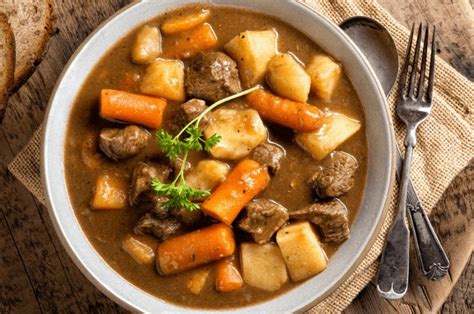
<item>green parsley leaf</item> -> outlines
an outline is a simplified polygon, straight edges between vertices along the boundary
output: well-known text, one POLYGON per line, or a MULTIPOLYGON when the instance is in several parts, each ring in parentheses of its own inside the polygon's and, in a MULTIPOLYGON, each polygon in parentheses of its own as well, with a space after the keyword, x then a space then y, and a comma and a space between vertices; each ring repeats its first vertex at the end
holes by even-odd
POLYGON ((194 200, 202 200, 210 195, 210 191, 195 189, 186 183, 184 176, 184 170, 189 151, 208 151, 221 140, 221 136, 214 134, 207 139, 203 139, 203 133, 199 126, 201 121, 205 115, 213 109, 222 104, 247 94, 259 88, 259 85, 220 100, 210 106, 197 117, 191 121, 174 137, 163 129, 156 131, 156 141, 162 151, 170 160, 175 161, 180 157, 182 157, 181 167, 174 181, 170 183, 163 183, 157 179, 153 179, 151 185, 153 191, 160 196, 164 196, 169 198, 161 204, 167 208, 183 208, 190 211, 199 210, 200 204, 194 200), (180 138, 184 135, 184 139, 180 138))

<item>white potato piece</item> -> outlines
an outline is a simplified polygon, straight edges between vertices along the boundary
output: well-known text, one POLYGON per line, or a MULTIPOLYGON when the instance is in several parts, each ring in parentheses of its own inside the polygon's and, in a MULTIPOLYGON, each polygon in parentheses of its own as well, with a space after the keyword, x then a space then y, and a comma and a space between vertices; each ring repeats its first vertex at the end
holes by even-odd
POLYGON ((321 246, 317 237, 311 225, 307 220, 303 222, 294 223, 284 227, 277 232, 276 239, 291 278, 294 281, 304 280, 321 272, 327 268, 327 263, 328 259, 325 252, 321 246))
POLYGON ((288 273, 280 250, 278 246, 272 243, 268 243, 263 245, 259 245, 254 243, 242 243, 240 254, 241 268, 244 282, 249 285, 266 291, 275 291, 281 288, 288 280, 288 273))
POLYGON ((207 279, 209 277, 210 269, 199 269, 194 271, 191 275, 191 277, 187 283, 187 287, 190 291, 192 293, 195 295, 199 295, 201 293, 207 279))
POLYGON ((128 188, 125 179, 121 176, 114 173, 102 173, 97 176, 96 183, 94 189, 94 195, 91 203, 91 207, 96 210, 104 210, 123 209, 127 207, 127 202, 128 188))
POLYGON ((360 121, 348 117, 342 114, 336 113, 332 113, 323 117, 322 127, 312 132, 300 132, 295 135, 295 139, 299 146, 309 153, 312 157, 318 160, 322 160, 344 142, 348 139, 360 129, 361 125, 360 121))
POLYGON ((267 81, 274 92, 282 97, 301 102, 306 102, 310 91, 311 79, 302 66, 291 54, 286 53, 284 54, 276 54, 271 60, 268 65, 267 76, 267 81))
POLYGON ((142 264, 153 264, 155 261, 155 253, 153 248, 147 244, 141 241, 135 237, 130 235, 123 240, 122 245, 122 249, 130 255, 137 263, 142 264))
POLYGON ((135 63, 144 64, 153 62, 162 52, 162 39, 161 34, 158 28, 145 25, 138 33, 136 37, 135 41, 132 47, 131 55, 132 59, 135 63))
POLYGON ((215 160, 200 160, 196 167, 192 168, 185 176, 185 181, 191 186, 196 189, 203 190, 207 190, 211 191, 220 183, 224 181, 228 174, 230 170, 230 168, 228 164, 224 162, 215 160))
POLYGON ((311 89, 314 94, 318 95, 321 99, 326 100, 330 100, 333 92, 340 78, 342 73, 342 69, 341 65, 337 63, 332 59, 328 56, 324 55, 315 55, 309 65, 307 66, 306 71, 309 75, 311 79, 311 89))
POLYGON ((216 145, 210 149, 210 153, 214 158, 236 160, 240 159, 248 155, 250 151, 264 141, 267 137, 267 130, 260 117, 257 111, 253 109, 231 109, 224 108, 213 111, 206 127, 203 132, 206 140, 214 134, 221 136, 221 140, 216 145))
POLYGON ((185 100, 184 77, 184 65, 181 61, 177 60, 158 59, 147 67, 146 72, 140 86, 140 90, 142 93, 165 98, 169 100, 181 102, 185 100))
POLYGON ((278 45, 277 41, 278 35, 274 29, 261 31, 246 31, 241 33, 230 40, 224 47, 226 51, 237 63, 242 82, 245 87, 249 87, 254 85, 263 81, 269 61, 278 52, 278 45))

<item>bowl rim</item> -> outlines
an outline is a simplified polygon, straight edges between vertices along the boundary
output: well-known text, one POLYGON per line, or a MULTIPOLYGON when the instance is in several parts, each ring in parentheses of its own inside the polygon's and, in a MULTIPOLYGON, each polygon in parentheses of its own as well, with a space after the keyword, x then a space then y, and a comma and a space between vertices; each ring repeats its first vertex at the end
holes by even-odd
MULTIPOLYGON (((163 310, 172 312, 181 311, 212 312, 225 310, 243 312, 254 312, 262 309, 266 305, 278 299, 285 299, 287 292, 269 300, 247 306, 227 309, 209 309, 191 308, 169 303, 150 294, 133 285, 108 265, 90 243, 82 230, 73 210, 68 198, 63 165, 63 158, 65 139, 59 147, 49 144, 49 139, 55 138, 56 125, 51 112, 58 111, 58 94, 61 90, 64 79, 67 75, 72 75, 78 58, 83 51, 88 49, 91 42, 99 35, 106 31, 115 20, 125 16, 133 9, 142 5, 151 4, 146 0, 130 3, 118 11, 100 24, 81 44, 72 55, 60 75, 52 92, 45 115, 41 147, 41 176, 49 215, 51 219, 56 232, 68 254, 79 269, 95 286, 110 298, 122 306, 133 311, 146 311, 157 307, 141 307, 128 293, 134 292, 141 298, 150 297, 156 300, 153 304, 163 306, 163 310), (104 280, 105 276, 112 273, 117 277, 113 283, 104 280), (84 256, 93 257, 101 265, 91 265, 84 256), (86 246, 79 248, 73 242, 78 240, 86 246), (60 191, 67 193, 62 195, 55 193, 59 184, 60 191), (67 218, 73 225, 67 225, 63 218, 67 218), (64 204, 70 212, 64 212, 64 204), (109 269, 105 272, 97 270, 105 268, 109 269)), ((277 5, 289 5, 295 9, 302 10, 337 35, 342 42, 355 54, 356 61, 361 63, 374 90, 374 96, 381 108, 383 114, 381 118, 383 130, 385 135, 387 156, 386 160, 387 170, 381 183, 380 209, 376 215, 377 223, 369 227, 369 237, 365 239, 363 245, 341 275, 321 294, 296 306, 290 307, 287 311, 300 311, 310 308, 320 301, 333 291, 346 279, 352 274, 373 244, 384 221, 388 210, 389 197, 394 183, 394 135, 385 95, 382 87, 368 61, 358 48, 344 32, 334 23, 302 2, 291 0, 277 5)), ((201 2, 221 6, 249 7, 250 10, 260 11, 251 5, 252 0, 215 0, 211 1, 199 0, 166 0, 165 3, 173 2, 170 6, 175 9, 187 4, 201 2)), ((129 33, 133 28, 145 22, 148 18, 135 25, 129 25, 125 33, 129 33)), ((301 31, 303 31, 284 18, 280 18, 285 22, 301 31)), ((94 65, 102 58, 102 54, 93 61, 94 65)), ((164 11, 154 12, 153 16, 161 15, 164 11)), ((112 47, 117 41, 110 41, 108 48, 112 47)), ((301 289, 305 283, 289 291, 301 289)), ((282 307, 273 307, 278 310, 282 307)), ((77 94, 71 97, 75 99, 77 94)), ((81 84, 77 91, 81 89, 81 84)))

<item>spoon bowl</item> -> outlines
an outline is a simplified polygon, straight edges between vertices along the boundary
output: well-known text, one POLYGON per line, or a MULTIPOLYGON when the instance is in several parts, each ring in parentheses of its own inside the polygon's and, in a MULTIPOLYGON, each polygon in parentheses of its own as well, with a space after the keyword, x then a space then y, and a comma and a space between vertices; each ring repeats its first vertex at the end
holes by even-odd
POLYGON ((362 16, 356 16, 345 20, 339 25, 344 31, 355 43, 361 50, 374 70, 387 96, 395 83, 398 73, 398 56, 395 44, 391 36, 384 26, 378 22, 370 18, 362 16))

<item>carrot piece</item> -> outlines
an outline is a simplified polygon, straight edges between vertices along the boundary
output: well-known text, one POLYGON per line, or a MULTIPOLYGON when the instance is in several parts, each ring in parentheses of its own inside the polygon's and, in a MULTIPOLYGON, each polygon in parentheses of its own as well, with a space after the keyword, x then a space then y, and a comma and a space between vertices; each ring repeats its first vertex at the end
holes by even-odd
POLYGON ((100 114, 103 118, 126 121, 126 122, 137 123, 157 130, 161 125, 164 113, 167 103, 165 99, 140 95, 130 93, 122 91, 109 89, 102 89, 100 103, 100 114))
POLYGON ((203 23, 209 19, 210 15, 210 11, 206 9, 202 9, 201 11, 195 12, 182 16, 173 17, 168 19, 164 21, 161 27, 162 32, 167 35, 174 34, 189 30, 203 23))
POLYGON ((243 280, 240 273, 238 269, 237 263, 234 257, 230 257, 221 260, 217 262, 216 269, 216 280, 215 282, 216 290, 220 292, 230 292, 239 289, 243 286, 243 280))
POLYGON ((228 176, 201 205, 201 210, 208 215, 228 225, 232 223, 244 206, 254 197, 266 188, 270 180, 266 167, 261 166, 257 161, 247 159, 240 162, 235 167, 228 176))
POLYGON ((188 32, 185 32, 176 37, 165 50, 164 54, 171 58, 187 58, 191 57, 197 53, 197 52, 215 47, 217 44, 217 37, 213 29, 209 24, 206 23, 201 26, 188 32))
POLYGON ((235 250, 235 241, 232 229, 224 224, 220 223, 172 238, 160 244, 157 249, 156 267, 160 274, 167 275, 178 273, 219 259, 224 257, 231 256, 235 250))
POLYGON ((246 97, 251 106, 256 109, 263 118, 274 122, 293 129, 299 131, 307 132, 316 130, 321 126, 322 122, 323 112, 315 106, 278 97, 262 89, 259 89, 247 95, 246 97))

